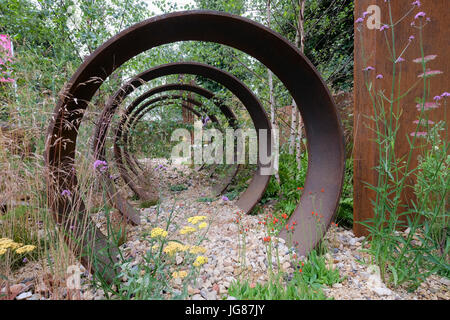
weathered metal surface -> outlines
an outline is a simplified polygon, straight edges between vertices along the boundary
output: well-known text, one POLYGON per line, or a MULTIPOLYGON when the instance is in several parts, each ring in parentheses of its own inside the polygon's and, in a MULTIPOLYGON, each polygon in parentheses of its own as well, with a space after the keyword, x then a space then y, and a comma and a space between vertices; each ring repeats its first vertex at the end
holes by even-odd
MULTIPOLYGON (((374 212, 372 201, 376 200, 376 193, 367 187, 367 183, 376 186, 378 179, 377 171, 373 168, 379 165, 379 156, 378 147, 374 140, 375 123, 367 117, 373 116, 373 107, 371 98, 366 87, 363 69, 369 66, 375 67, 375 71, 371 71, 366 79, 372 82, 377 91, 382 90, 390 97, 392 85, 393 65, 390 60, 384 32, 377 29, 368 29, 367 20, 373 13, 370 9, 371 13, 362 24, 355 24, 354 87, 354 147, 353 152, 354 174, 353 178, 354 186, 354 220, 353 229, 356 236, 367 235, 368 231, 360 222, 373 218, 374 212), (377 74, 382 74, 384 79, 375 79, 377 74), (362 39, 358 31, 356 27, 361 27, 362 33, 362 39)), ((431 19, 423 29, 422 41, 425 55, 437 55, 436 59, 426 65, 433 70, 439 70, 444 73, 428 79, 430 91, 426 102, 432 101, 432 97, 439 95, 448 90, 450 81, 450 65, 447 60, 450 53, 450 43, 448 39, 450 28, 448 21, 449 0, 421 0, 421 8, 416 8, 405 18, 395 25, 395 40, 397 55, 401 54, 405 61, 397 64, 397 75, 395 95, 406 93, 419 80, 418 75, 424 72, 421 65, 411 61, 421 56, 419 30, 410 24, 414 19, 418 27, 419 19, 415 20, 414 16, 422 10, 431 19), (408 38, 412 35, 416 38, 411 42, 408 38), (397 80, 401 71, 401 83, 397 80)), ((402 113, 400 118, 395 145, 397 157, 406 157, 409 152, 409 143, 407 137, 411 138, 410 133, 415 132, 416 126, 413 121, 418 119, 418 113, 415 98, 423 96, 423 84, 418 84, 400 101, 399 108, 402 113)), ((388 3, 381 0, 355 0, 355 18, 359 17, 372 6, 378 6, 380 10, 380 21, 384 23, 389 21, 389 14, 388 3)), ((402 213, 406 206, 412 208, 412 203, 417 201, 411 186, 415 185, 415 180, 411 177, 406 180, 406 186, 401 195, 402 203, 398 213, 402 213)), ((390 1, 392 15, 394 23, 403 17, 412 7, 412 2, 396 1, 390 1)), ((443 120, 450 123, 450 114, 443 106, 426 112, 430 120, 437 122, 443 120)), ((417 157, 422 152, 420 147, 413 151, 411 160, 410 169, 417 167, 417 157)), ((391 29, 386 32, 391 40, 391 29)), ((403 214, 402 219, 407 217, 403 214)), ((387 107, 386 112, 390 113, 387 107)))
MULTIPOLYGON (((77 222, 82 222, 85 212, 73 206, 73 202, 61 196, 62 190, 70 190, 72 195, 78 195, 76 173, 74 167, 76 140, 83 113, 92 97, 103 82, 114 70, 136 55, 153 47, 172 42, 193 40, 214 42, 236 48, 252 56, 263 63, 277 76, 294 98, 304 121, 308 143, 309 165, 303 195, 298 206, 290 218, 289 222, 296 220, 298 224, 291 238, 300 244, 298 250, 300 254, 305 254, 320 240, 335 214, 340 196, 344 174, 345 158, 343 135, 339 118, 331 96, 325 84, 313 66, 295 46, 275 32, 249 19, 221 12, 205 11, 187 11, 167 14, 151 18, 128 28, 106 42, 87 58, 72 77, 58 102, 48 129, 45 158, 49 171, 49 203, 55 213, 55 218, 66 223, 70 213, 76 212, 77 222), (320 210, 323 217, 319 226, 310 212, 320 210)), ((115 260, 114 252, 106 254, 100 250, 107 246, 113 250, 118 250, 106 242, 92 240, 95 254, 86 255, 83 263, 92 270, 113 272, 114 268, 106 269, 102 266, 109 265, 115 260)), ((265 114, 253 114, 252 119, 255 125, 269 123, 265 114)), ((95 226, 88 225, 86 229, 87 234, 96 234, 95 226)), ((259 175, 261 181, 267 181, 266 177, 259 175)), ((249 187, 246 192, 254 192, 253 188, 249 187)), ((67 225, 66 232, 71 232, 67 225)), ((283 231, 282 236, 287 237, 283 231)))
MULTIPOLYGON (((142 107, 135 109, 138 105, 140 101, 143 101, 155 94, 168 91, 175 90, 182 92, 190 92, 195 93, 208 99, 213 101, 215 105, 219 108, 221 112, 226 118, 230 128, 237 129, 237 120, 235 114, 230 108, 215 97, 214 93, 208 90, 192 84, 174 83, 176 84, 168 84, 153 88, 142 95, 130 104, 122 118, 122 122, 127 121, 127 123, 123 137, 123 154, 127 165, 133 173, 135 173, 137 177, 143 176, 137 171, 138 166, 130 155, 127 148, 131 141, 127 138, 129 137, 128 133, 135 125, 137 123, 136 116, 143 111, 147 112, 146 107, 142 107), (134 110, 136 112, 132 114, 134 110)), ((240 166, 239 164, 233 164, 231 169, 223 180, 223 182, 213 187, 217 195, 223 193, 236 175, 240 166)), ((217 122, 216 116, 208 115, 212 122, 217 122)), ((209 111, 197 104, 204 113, 209 111)))
MULTIPOLYGON (((125 159, 126 164, 130 165, 130 158, 128 152, 124 152, 124 150, 120 145, 120 141, 122 137, 123 129, 128 117, 124 114, 116 130, 114 144, 114 156, 115 162, 126 185, 142 200, 146 201, 150 200, 155 202, 159 197, 156 186, 153 186, 146 181, 142 181, 138 182, 140 176, 134 167, 132 171, 136 176, 133 178, 128 171, 123 159, 125 159)), ((203 109, 203 104, 196 100, 188 98, 184 98, 180 95, 168 95, 155 98, 142 105, 144 108, 140 109, 149 111, 156 107, 154 103, 168 100, 181 99, 199 107, 201 109, 203 109)), ((182 107, 189 109, 198 116, 202 114, 186 105, 182 107)), ((145 115, 145 111, 138 114, 132 114, 138 116, 136 120, 137 121, 145 115)), ((214 116, 211 121, 218 122, 214 116)), ((110 178, 107 183, 112 183, 110 178)))
MULTIPOLYGON (((190 74, 202 76, 214 81, 222 85, 233 93, 242 103, 249 113, 257 132, 261 130, 266 130, 268 135, 267 148, 269 154, 271 149, 271 124, 263 107, 255 95, 238 79, 229 73, 208 65, 202 63, 192 62, 179 62, 158 66, 147 70, 137 75, 120 88, 116 92, 109 100, 100 117, 94 139, 94 153, 96 158, 100 159, 104 159, 104 143, 110 120, 123 99, 132 92, 145 83, 159 77, 174 74, 190 74)), ((265 168, 270 167, 271 164, 264 165, 260 163, 258 158, 258 167, 248 187, 241 195, 236 203, 243 211, 247 213, 251 211, 261 198, 270 180, 270 175, 260 174, 265 168)), ((144 94, 133 102, 133 108, 144 100, 147 96, 144 94)), ((223 105, 220 110, 226 114, 227 110, 223 105)), ((145 103, 140 107, 145 108, 145 103)))

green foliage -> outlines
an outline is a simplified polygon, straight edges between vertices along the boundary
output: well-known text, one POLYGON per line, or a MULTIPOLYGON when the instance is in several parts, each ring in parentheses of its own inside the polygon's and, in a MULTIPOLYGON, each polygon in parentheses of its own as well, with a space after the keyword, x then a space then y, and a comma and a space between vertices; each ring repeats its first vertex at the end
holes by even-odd
POLYGON ((208 197, 200 197, 202 198, 198 198, 197 201, 200 202, 209 202, 207 203, 212 202, 214 201, 214 198, 208 197))
POLYGON ((176 192, 178 192, 183 191, 188 189, 188 187, 183 184, 177 184, 179 185, 174 185, 170 186, 170 190, 176 192))
POLYGON ((322 255, 318 255, 314 249, 308 256, 307 262, 299 262, 298 268, 302 268, 301 276, 305 282, 311 286, 318 284, 324 285, 331 286, 336 283, 343 281, 339 273, 339 269, 335 268, 334 270, 332 267, 332 263, 327 263, 325 257, 322 255))

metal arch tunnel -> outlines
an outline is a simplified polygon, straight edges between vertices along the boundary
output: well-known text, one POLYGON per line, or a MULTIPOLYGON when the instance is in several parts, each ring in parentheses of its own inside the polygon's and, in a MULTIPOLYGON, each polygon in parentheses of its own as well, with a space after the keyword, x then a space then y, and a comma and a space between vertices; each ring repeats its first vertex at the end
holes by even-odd
MULTIPOLYGON (((146 188, 142 188, 136 184, 134 179, 130 176, 122 159, 124 159, 129 168, 133 166, 130 162, 130 155, 125 149, 127 142, 123 143, 124 148, 123 149, 119 146, 125 123, 127 119, 136 123, 149 111, 156 107, 153 103, 174 99, 183 99, 182 102, 188 102, 199 107, 204 113, 205 111, 202 103, 194 99, 186 98, 180 95, 167 95, 158 97, 147 102, 141 106, 140 110, 145 112, 137 112, 129 117, 127 113, 124 114, 116 131, 114 145, 114 154, 115 162, 119 169, 121 176, 127 185, 143 200, 157 200, 147 193, 147 187, 151 187, 146 184, 146 188)), ((185 108, 190 109, 199 117, 202 115, 197 111, 185 105, 181 105, 185 108)), ((212 113, 207 116, 209 116, 213 122, 219 124, 218 120, 212 113)), ((139 175, 135 168, 133 168, 135 174, 138 179, 139 175)), ((129 126, 125 132, 126 134, 133 127, 129 126)))
MULTIPOLYGON (((148 111, 148 107, 152 105, 152 103, 147 103, 143 104, 138 108, 138 103, 132 102, 123 115, 119 126, 116 132, 115 145, 114 143, 115 154, 119 155, 120 151, 116 152, 117 143, 120 139, 123 131, 123 157, 130 170, 139 177, 140 175, 137 170, 138 166, 132 158, 128 151, 128 147, 131 143, 128 133, 132 130, 142 116, 148 111)), ((135 100, 140 101, 144 101, 144 98, 149 98, 155 94, 170 91, 172 90, 192 92, 211 100, 213 100, 214 104, 218 107, 227 120, 230 127, 237 130, 237 120, 233 111, 226 105, 216 98, 214 94, 210 91, 195 85, 189 84, 173 83, 175 84, 168 84, 153 88, 146 92, 135 100)), ((239 164, 232 164, 232 169, 224 179, 224 183, 217 185, 214 191, 218 195, 224 192, 234 177, 237 173, 240 166, 239 164)), ((208 115, 213 122, 217 122, 216 116, 208 115)), ((207 112, 207 110, 202 109, 203 112, 207 112)), ((119 160, 116 156, 116 162, 119 160)))
MULTIPOLYGON (((94 154, 95 158, 104 160, 105 155, 104 144, 108 128, 110 124, 110 120, 124 98, 145 83, 160 77, 175 74, 190 74, 204 77, 214 81, 220 84, 229 90, 239 99, 248 111, 257 131, 265 130, 268 135, 266 150, 270 153, 272 137, 271 134, 271 125, 266 113, 259 100, 245 84, 231 74, 217 68, 202 63, 192 62, 178 62, 158 66, 147 70, 137 75, 116 91, 115 93, 109 100, 100 116, 93 141, 94 141, 94 154)), ((241 195, 235 204, 245 212, 250 212, 259 201, 263 195, 271 176, 264 173, 264 168, 270 168, 273 163, 263 164, 258 160, 258 168, 253 177, 248 187, 241 195)), ((145 94, 133 101, 133 107, 144 100, 147 96, 145 94)), ((105 178, 105 183, 110 185, 108 190, 114 190, 113 186, 105 178)), ((127 201, 124 199, 116 198, 116 201, 127 201)), ((124 216, 129 216, 129 212, 123 212, 124 216)), ((221 107, 222 112, 226 112, 225 108, 221 107)))
MULTIPOLYGON (((80 196, 74 164, 76 144, 76 140, 83 113, 94 94, 104 81, 113 71, 131 58, 144 51, 163 44, 190 40, 214 42, 238 49, 254 57, 270 69, 280 79, 292 96, 304 120, 309 158, 308 170, 303 194, 296 209, 290 218, 289 222, 296 220, 299 226, 292 235, 293 240, 301 243, 297 250, 300 254, 305 254, 318 243, 335 215, 341 193, 345 164, 345 155, 343 134, 339 117, 330 93, 316 70, 303 54, 288 41, 273 31, 249 19, 221 12, 199 10, 173 13, 151 18, 128 28, 112 38, 101 46, 85 60, 73 76, 56 106, 48 130, 45 157, 48 173, 49 203, 55 215, 55 219, 66 226, 71 216, 75 213, 74 229, 66 227, 66 238, 73 249, 81 254, 82 264, 111 280, 118 251, 94 225, 87 225, 82 230, 80 220, 86 215, 84 204, 80 196), (310 213, 320 207, 323 215, 322 226, 319 230, 310 213), (72 191, 72 199, 67 199, 60 194, 65 189, 72 191), (82 241, 81 246, 74 246, 72 240, 82 241)), ((286 237, 285 232, 280 235, 286 237)), ((256 122, 264 119, 258 118, 256 122)))

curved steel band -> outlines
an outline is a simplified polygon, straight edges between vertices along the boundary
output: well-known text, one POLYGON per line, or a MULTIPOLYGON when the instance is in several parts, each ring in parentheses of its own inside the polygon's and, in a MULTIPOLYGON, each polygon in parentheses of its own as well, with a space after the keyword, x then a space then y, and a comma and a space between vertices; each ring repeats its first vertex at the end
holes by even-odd
MULTIPOLYGON (((213 42, 230 46, 249 54, 269 68, 280 79, 294 99, 304 121, 307 138, 308 160, 308 170, 303 195, 289 222, 296 220, 298 225, 292 236, 293 240, 299 242, 298 250, 300 254, 305 254, 318 243, 332 220, 337 209, 343 182, 345 163, 345 154, 343 134, 338 114, 331 96, 325 84, 313 66, 296 47, 273 31, 257 23, 245 18, 221 12, 205 11, 188 11, 172 13, 150 18, 123 31, 106 42, 85 60, 71 79, 67 88, 57 104, 48 131, 45 157, 50 173, 48 182, 50 194, 56 199, 49 199, 58 220, 66 223, 68 212, 80 211, 80 219, 85 214, 82 200, 74 203, 82 203, 74 208, 73 203, 60 195, 63 189, 71 190, 74 198, 81 199, 77 190, 77 178, 73 169, 77 134, 83 113, 76 110, 86 110, 87 104, 105 79, 117 68, 134 56, 153 47, 172 42, 193 40, 213 42), (323 228, 318 228, 316 220, 311 216, 311 212, 321 210, 323 228)), ((89 226, 81 235, 76 227, 73 232, 67 227, 68 238, 83 237, 84 241, 94 241, 95 256, 84 248, 82 262, 92 269, 101 272, 111 271, 115 250, 110 248, 105 236, 95 230, 95 226, 89 226)), ((265 114, 253 114, 252 119, 255 124, 264 124, 268 121, 265 114)))
MULTIPOLYGON (((237 130, 237 120, 235 115, 231 109, 216 98, 214 94, 208 90, 195 85, 189 84, 173 83, 175 84, 168 84, 153 88, 146 92, 135 100, 128 106, 124 115, 122 116, 121 123, 117 132, 115 141, 121 139, 117 135, 121 135, 124 130, 122 141, 123 139, 123 157, 127 165, 136 176, 138 179, 143 175, 138 172, 139 164, 128 152, 128 147, 131 143, 131 139, 128 134, 131 129, 137 124, 139 119, 147 112, 148 107, 152 105, 148 103, 142 104, 138 109, 139 102, 144 100, 156 94, 173 90, 192 92, 211 100, 213 100, 215 105, 218 107, 227 120, 230 127, 237 130)), ((238 171, 240 165, 232 165, 232 169, 223 180, 224 182, 218 185, 214 191, 218 194, 224 192, 238 171)), ((208 115, 212 122, 217 122, 217 118, 212 114, 208 115)), ((204 107, 197 104, 203 112, 207 112, 204 107)), ((115 150, 117 144, 115 143, 115 150)))

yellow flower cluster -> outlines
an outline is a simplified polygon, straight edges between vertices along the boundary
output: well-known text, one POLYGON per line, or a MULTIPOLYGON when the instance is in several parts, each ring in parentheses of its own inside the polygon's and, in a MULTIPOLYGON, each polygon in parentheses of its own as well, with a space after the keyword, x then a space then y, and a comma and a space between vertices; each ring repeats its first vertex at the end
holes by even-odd
POLYGON ((14 251, 19 254, 27 253, 33 251, 36 247, 37 246, 31 245, 25 245, 25 246, 21 243, 17 243, 12 240, 8 238, 0 238, 0 256, 5 254, 7 252, 7 248, 8 249, 16 250, 14 251))
POLYGON ((161 228, 158 227, 151 230, 151 237, 154 238, 162 237, 163 238, 167 237, 168 234, 169 233, 161 228))
POLYGON ((194 262, 193 264, 195 267, 199 267, 204 264, 207 263, 208 259, 207 257, 203 256, 198 256, 194 262))
POLYGON ((177 252, 184 251, 188 250, 189 246, 183 245, 181 243, 173 241, 170 241, 167 246, 163 249, 163 252, 167 254, 172 255, 177 252))
POLYGON ((199 222, 200 222, 206 219, 208 217, 204 216, 196 216, 188 218, 188 222, 195 225, 196 224, 199 222))
POLYGON ((183 235, 195 232, 197 231, 197 229, 189 226, 187 226, 183 227, 180 231, 180 234, 183 235))
POLYGON ((206 228, 207 227, 207 223, 205 222, 203 222, 199 224, 198 227, 200 229, 206 228))
POLYGON ((16 250, 16 253, 20 254, 27 253, 32 251, 37 247, 33 245, 26 245, 21 247, 16 250))
POLYGON ((206 248, 199 246, 192 246, 189 250, 190 253, 193 254, 204 254, 207 250, 206 248))
POLYGON ((173 272, 172 277, 175 278, 185 278, 187 275, 188 274, 187 271, 181 271, 177 272, 173 272))

